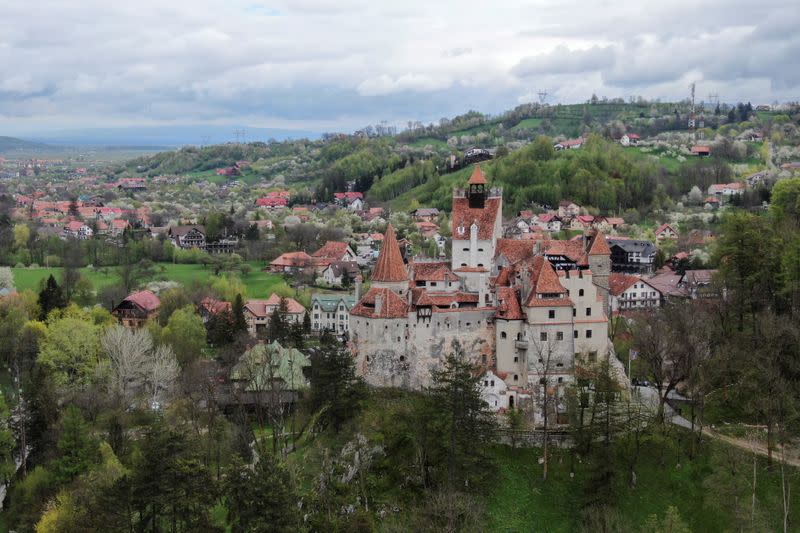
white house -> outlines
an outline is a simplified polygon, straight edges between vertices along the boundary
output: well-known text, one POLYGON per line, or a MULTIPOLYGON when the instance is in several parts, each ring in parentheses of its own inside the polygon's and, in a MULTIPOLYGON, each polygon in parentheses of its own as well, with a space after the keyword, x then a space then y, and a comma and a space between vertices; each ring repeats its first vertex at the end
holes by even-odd
POLYGON ((612 313, 625 310, 651 308, 660 307, 662 298, 660 291, 643 279, 637 276, 617 273, 612 273, 609 277, 609 293, 612 313))

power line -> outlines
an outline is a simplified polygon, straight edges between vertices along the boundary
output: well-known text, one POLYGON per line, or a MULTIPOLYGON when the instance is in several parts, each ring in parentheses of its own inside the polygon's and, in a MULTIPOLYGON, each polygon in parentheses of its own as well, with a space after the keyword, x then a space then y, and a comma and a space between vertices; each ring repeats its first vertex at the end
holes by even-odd
POLYGON ((541 90, 537 93, 540 104, 544 105, 549 94, 546 90, 541 90))

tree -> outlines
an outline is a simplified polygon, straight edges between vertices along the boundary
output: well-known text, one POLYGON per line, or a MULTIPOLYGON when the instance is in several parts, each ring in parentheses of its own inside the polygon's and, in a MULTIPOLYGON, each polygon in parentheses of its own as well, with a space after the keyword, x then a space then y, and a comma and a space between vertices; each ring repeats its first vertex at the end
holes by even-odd
POLYGON ((681 517, 679 511, 673 506, 669 506, 666 511, 664 516, 661 520, 655 515, 650 515, 645 523, 643 530, 653 533, 692 533, 689 527, 681 517))
POLYGON ((88 383, 93 374, 99 359, 99 351, 98 326, 91 322, 86 321, 88 317, 78 316, 53 317, 48 323, 45 335, 41 342, 37 361, 51 373, 57 385, 67 386, 82 385, 88 383))
POLYGON ((111 371, 111 386, 123 401, 124 405, 128 405, 133 396, 142 385, 142 375, 149 353, 153 347, 152 335, 145 329, 132 329, 117 325, 107 329, 101 338, 102 349, 109 359, 111 371))
POLYGON ((58 441, 59 457, 55 460, 54 467, 56 476, 60 483, 67 483, 79 475, 88 471, 89 467, 97 462, 99 458, 99 443, 91 434, 89 426, 84 419, 79 409, 71 404, 66 410, 62 420, 61 436, 58 441))
POLYGON ((175 311, 162 331, 162 340, 172 347, 181 366, 185 366, 202 355, 202 351, 206 344, 206 330, 201 318, 196 313, 193 306, 189 305, 175 311))
POLYGON ((52 309, 62 308, 66 306, 67 302, 60 287, 52 274, 48 278, 43 288, 39 294, 39 303, 41 310, 40 319, 45 320, 52 309))
POLYGON ((285 297, 281 297, 279 305, 275 308, 271 314, 267 329, 267 338, 271 341, 276 341, 284 345, 289 336, 289 324, 286 318, 288 311, 288 303, 285 297))
POLYGON ((442 367, 432 372, 432 386, 428 392, 438 409, 438 424, 443 445, 446 450, 446 486, 449 491, 459 491, 461 487, 467 487, 472 491, 481 482, 489 471, 489 459, 485 452, 496 437, 496 422, 488 406, 481 396, 479 384, 480 377, 474 373, 474 367, 466 359, 459 343, 454 341, 453 352, 449 354, 442 367))
POLYGON ((263 451, 256 460, 255 465, 243 464, 240 459, 232 463, 225 478, 224 493, 228 501, 229 520, 233 532, 267 532, 274 533, 295 531, 298 529, 297 496, 294 492, 288 472, 278 463, 275 457, 263 451))
POLYGON ((242 295, 241 293, 237 293, 233 303, 231 311, 232 313, 232 327, 234 334, 248 331, 247 330, 247 322, 244 313, 244 305, 242 295))
POLYGON ((315 410, 321 410, 320 421, 322 425, 330 425, 337 434, 344 422, 355 416, 361 406, 361 402, 365 394, 365 388, 362 380, 356 376, 354 358, 338 341, 325 331, 320 340, 320 347, 311 354, 310 396, 311 407, 315 410))

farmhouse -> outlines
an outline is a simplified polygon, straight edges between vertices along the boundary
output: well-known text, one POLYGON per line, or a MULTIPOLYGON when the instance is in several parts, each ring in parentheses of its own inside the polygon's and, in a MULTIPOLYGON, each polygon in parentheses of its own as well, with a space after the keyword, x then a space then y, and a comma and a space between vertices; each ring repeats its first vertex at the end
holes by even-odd
POLYGON ((160 305, 160 300, 153 292, 146 290, 142 290, 131 294, 113 308, 112 313, 123 326, 137 328, 143 326, 146 321, 157 316, 160 305))

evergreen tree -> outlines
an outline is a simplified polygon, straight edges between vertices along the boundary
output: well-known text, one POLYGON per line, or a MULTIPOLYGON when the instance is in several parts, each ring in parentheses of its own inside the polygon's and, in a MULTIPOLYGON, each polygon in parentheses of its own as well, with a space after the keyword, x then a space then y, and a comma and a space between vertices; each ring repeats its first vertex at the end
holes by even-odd
POLYGON ((363 381, 356 376, 354 358, 330 333, 324 332, 320 340, 320 347, 311 356, 310 396, 312 408, 316 410, 323 409, 319 421, 324 425, 331 425, 337 434, 343 424, 357 413, 361 406, 361 401, 365 395, 365 387, 363 381))
POLYGON ((432 373, 433 385, 429 392, 434 405, 438 406, 438 414, 443 446, 446 450, 446 477, 447 485, 450 490, 458 490, 462 487, 474 488, 475 484, 480 483, 490 470, 490 461, 485 452, 496 436, 496 422, 486 403, 481 397, 479 383, 480 377, 474 374, 474 367, 466 359, 458 342, 454 340, 454 351, 447 358, 443 367, 432 373))
POLYGON ((235 460, 229 468, 224 491, 228 503, 229 519, 233 533, 246 532, 287 532, 296 531, 298 527, 298 516, 296 504, 298 497, 293 492, 289 475, 273 456, 267 453, 262 453, 254 467, 235 460))
POLYGON ((61 483, 67 483, 77 476, 86 472, 90 466, 99 460, 99 446, 97 440, 91 435, 89 426, 84 419, 79 409, 74 406, 69 406, 66 410, 62 423, 62 432, 57 445, 60 455, 54 464, 57 478, 61 483))
POLYGON ((242 295, 238 292, 232 306, 232 312, 233 330, 234 334, 247 331, 247 324, 244 313, 244 305, 242 295))
POLYGON ((275 308, 270 317, 270 320, 267 329, 267 338, 271 341, 276 341, 282 344, 289 338, 289 325, 286 318, 288 311, 288 304, 285 298, 281 297, 279 306, 275 308))
POLYGON ((311 333, 311 322, 310 313, 306 312, 304 315, 302 325, 303 329, 303 333, 307 335, 311 333))
POLYGON ((43 289, 39 292, 39 303, 41 311, 40 319, 45 320, 50 311, 57 308, 62 308, 66 307, 66 302, 62 291, 60 287, 52 274, 48 278, 43 289))

